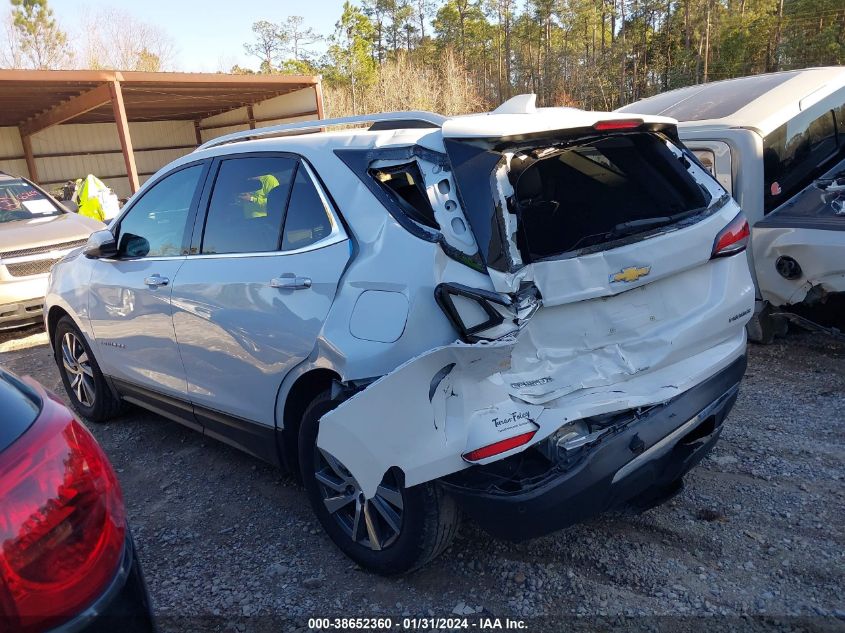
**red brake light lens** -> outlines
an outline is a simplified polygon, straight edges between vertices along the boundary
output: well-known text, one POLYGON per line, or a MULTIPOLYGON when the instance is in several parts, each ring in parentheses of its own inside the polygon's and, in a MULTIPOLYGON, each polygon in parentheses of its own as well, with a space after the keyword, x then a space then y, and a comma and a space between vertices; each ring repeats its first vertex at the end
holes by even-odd
POLYGON ((596 131, 605 131, 628 130, 637 128, 644 124, 643 120, 637 119, 627 119, 623 120, 617 120, 599 121, 593 126, 596 131))
POLYGON ((98 598, 114 578, 123 556, 125 543, 125 512, 122 495, 115 473, 102 450, 86 428, 74 419, 64 407, 44 398, 41 416, 24 435, 0 455, 0 609, 16 631, 39 631, 58 625, 83 611, 98 598))
POLYGON ((471 462, 479 461, 495 455, 503 453, 529 442, 537 432, 536 429, 529 432, 518 435, 474 450, 467 453, 463 454, 463 459, 471 462))
POLYGON ((744 215, 740 213, 718 234, 714 242, 711 258, 730 256, 741 252, 746 249, 750 236, 750 227, 744 215))

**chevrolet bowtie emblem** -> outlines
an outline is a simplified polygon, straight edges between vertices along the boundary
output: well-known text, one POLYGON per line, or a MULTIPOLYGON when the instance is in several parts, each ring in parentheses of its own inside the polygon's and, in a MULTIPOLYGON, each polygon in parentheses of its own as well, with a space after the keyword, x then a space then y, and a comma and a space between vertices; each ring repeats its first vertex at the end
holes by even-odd
POLYGON ((639 267, 634 266, 625 268, 618 272, 614 273, 609 276, 609 282, 632 282, 636 281, 642 277, 646 276, 650 273, 651 267, 649 266, 639 267))

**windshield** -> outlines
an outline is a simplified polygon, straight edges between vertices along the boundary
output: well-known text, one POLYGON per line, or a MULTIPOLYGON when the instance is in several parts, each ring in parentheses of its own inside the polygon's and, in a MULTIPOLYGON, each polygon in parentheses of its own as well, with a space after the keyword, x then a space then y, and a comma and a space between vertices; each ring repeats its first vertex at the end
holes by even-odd
POLYGON ((784 82, 796 76, 799 71, 793 71, 734 79, 687 87, 650 97, 619 108, 618 112, 660 115, 674 118, 680 121, 695 121, 728 117, 784 82))
POLYGON ((63 211, 50 198, 22 179, 2 179, 0 183, 0 223, 49 217, 59 215, 63 211))

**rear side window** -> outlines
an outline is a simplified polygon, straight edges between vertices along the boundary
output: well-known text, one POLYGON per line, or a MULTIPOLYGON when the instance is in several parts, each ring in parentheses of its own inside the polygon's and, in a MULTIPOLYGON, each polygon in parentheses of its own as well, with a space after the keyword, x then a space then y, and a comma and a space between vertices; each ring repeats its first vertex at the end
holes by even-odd
POLYGON ((201 252, 207 254, 269 252, 279 250, 282 228, 297 164, 293 158, 268 156, 264 157, 248 157, 223 160, 218 171, 208 209, 201 252))
POLYGON ((515 194, 508 202, 509 210, 517 215, 519 223, 517 242, 524 261, 530 261, 602 244, 673 223, 706 208, 714 197, 689 171, 695 170, 704 177, 704 171, 692 164, 680 151, 663 138, 652 134, 623 134, 596 138, 574 145, 533 149, 515 154, 510 163, 510 178, 515 194))
POLYGON ((297 171, 290 196, 290 200, 284 225, 282 244, 282 251, 301 249, 315 243, 327 237, 332 233, 333 221, 327 203, 317 190, 305 167, 301 166, 297 171))
POLYGON ((834 113, 829 110, 820 115, 809 111, 800 114, 768 135, 764 140, 763 158, 764 164, 764 210, 767 214, 804 188, 825 171, 830 161, 838 155, 840 145, 837 136, 834 113))
POLYGON ((418 165, 415 161, 404 164, 381 168, 370 169, 370 174, 389 196, 402 210, 409 217, 420 224, 435 229, 440 228, 435 218, 435 214, 427 195, 425 183, 418 165))
POLYGON ((834 117, 836 122, 838 143, 840 147, 845 147, 845 102, 843 104, 834 109, 834 117))

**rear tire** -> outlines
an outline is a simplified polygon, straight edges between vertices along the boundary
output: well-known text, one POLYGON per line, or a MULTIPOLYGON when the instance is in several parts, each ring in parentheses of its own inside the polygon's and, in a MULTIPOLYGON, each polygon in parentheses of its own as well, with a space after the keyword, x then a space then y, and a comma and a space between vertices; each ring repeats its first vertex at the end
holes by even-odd
POLYGON ((53 343, 55 358, 64 387, 73 408, 85 419, 97 423, 105 422, 117 416, 121 409, 121 402, 112 392, 101 370, 85 337, 70 317, 65 316, 60 319, 55 330, 53 343))
POLYGON ((337 460, 316 448, 319 419, 338 405, 331 400, 330 392, 326 391, 315 398, 304 412, 299 435, 299 460, 303 483, 314 511, 326 532, 341 551, 364 568, 382 575, 394 575, 408 572, 427 564, 449 546, 459 527, 460 515, 454 500, 433 482, 405 488, 403 475, 396 468, 386 473, 377 495, 371 500, 365 500, 353 478, 337 460), (376 525, 372 532, 367 523, 376 525), (326 502, 334 508, 331 513, 326 502))

